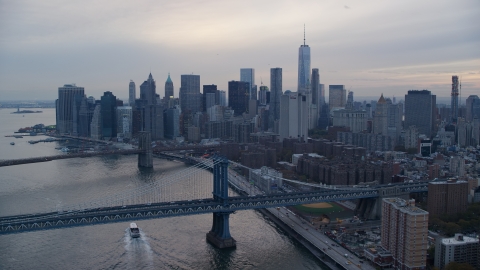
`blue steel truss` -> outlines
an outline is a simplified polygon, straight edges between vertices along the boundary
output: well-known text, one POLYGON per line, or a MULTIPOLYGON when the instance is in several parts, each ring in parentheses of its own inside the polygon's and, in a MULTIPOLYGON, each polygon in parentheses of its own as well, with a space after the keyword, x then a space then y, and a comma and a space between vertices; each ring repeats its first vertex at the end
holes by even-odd
MULTIPOLYGON (((322 191, 272 194, 266 195, 228 197, 228 160, 216 157, 212 165, 214 181, 213 198, 183 201, 167 202, 105 207, 90 209, 61 212, 54 212, 37 214, 0 217, 0 234, 8 234, 32 231, 110 223, 123 222, 133 220, 151 219, 211 213, 215 213, 212 231, 217 233, 221 237, 229 236, 228 225, 228 215, 236 211, 263 208, 267 208, 324 202, 351 200, 367 198, 379 198, 381 189, 394 189, 400 192, 408 193, 413 192, 426 192, 428 183, 412 183, 393 185, 382 185, 369 188, 353 188, 322 191)), ((242 189, 232 186, 237 189, 242 189)))

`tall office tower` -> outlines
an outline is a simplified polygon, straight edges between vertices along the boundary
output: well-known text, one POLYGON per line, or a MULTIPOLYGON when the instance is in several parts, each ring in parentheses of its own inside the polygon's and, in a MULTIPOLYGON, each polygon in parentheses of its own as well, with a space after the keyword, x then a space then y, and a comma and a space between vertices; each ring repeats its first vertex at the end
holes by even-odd
POLYGON ((310 91, 310 58, 310 48, 309 46, 305 44, 305 28, 304 31, 304 44, 299 47, 298 66, 298 86, 297 91, 300 93, 307 92, 305 91, 310 91))
POLYGON ((251 94, 253 95, 249 97, 251 98, 249 99, 257 100, 258 98, 258 92, 257 85, 254 85, 252 88, 251 94))
POLYGON ((95 102, 91 103, 89 102, 87 98, 82 98, 79 114, 78 135, 78 136, 83 137, 90 137, 91 133, 91 123, 95 107, 95 102))
POLYGON ((325 85, 323 84, 319 84, 319 104, 323 106, 324 104, 325 106, 325 85))
POLYGON ((480 116, 479 118, 475 117, 472 122, 473 127, 472 136, 473 140, 478 144, 476 145, 480 144, 480 116))
POLYGON ((135 105, 136 93, 136 86, 133 80, 130 80, 129 87, 129 104, 130 106, 134 106, 135 105))
POLYGON ((405 111, 404 128, 406 129, 413 125, 417 127, 420 134, 423 134, 430 138, 433 134, 435 129, 435 118, 437 116, 433 113, 436 109, 436 96, 431 94, 431 92, 427 90, 409 90, 407 95, 405 95, 405 111))
POLYGON ((151 105, 156 104, 156 84, 153 78, 151 73, 150 72, 148 79, 141 84, 140 89, 140 99, 145 101, 147 105, 151 105))
POLYGON ((367 117, 369 118, 373 118, 372 109, 371 104, 365 104, 365 110, 367 113, 367 117))
POLYGON ((174 106, 176 107, 169 108, 164 112, 165 124, 165 138, 170 139, 174 139, 179 136, 179 132, 180 110, 179 106, 174 106))
POLYGON ((478 96, 476 95, 470 95, 466 100, 466 121, 471 122, 475 117, 480 118, 480 100, 478 96))
POLYGON ((376 110, 377 102, 376 100, 371 100, 370 104, 371 104, 372 113, 376 110))
POLYGON ((170 73, 168 73, 168 77, 165 83, 165 98, 167 101, 174 97, 174 88, 173 83, 170 76, 170 73))
POLYGON ((437 269, 444 269, 451 262, 462 263, 466 263, 470 265, 475 269, 479 269, 480 265, 479 261, 480 249, 479 239, 466 236, 462 234, 455 234, 455 236, 450 238, 440 238, 436 241, 435 246, 435 262, 434 264, 437 269))
MULTIPOLYGON (((290 105, 290 94, 295 100, 293 101, 297 101, 296 96, 297 92, 293 93, 292 92, 288 90, 281 96, 280 101, 280 114, 279 129, 280 141, 283 141, 284 138, 289 138, 290 136, 290 115, 293 115, 293 113, 289 111, 294 109, 298 110, 298 105, 293 103, 292 101, 292 105, 290 105)), ((298 117, 297 113, 294 115, 298 117)), ((296 118, 295 121, 297 120, 296 118)), ((292 125, 293 127, 293 122, 292 125)))
POLYGON ((465 175, 465 161, 463 157, 461 156, 453 156, 450 158, 450 162, 449 167, 450 172, 453 176, 462 177, 465 175))
POLYGON ((130 106, 120 106, 116 108, 117 131, 117 136, 118 138, 127 139, 131 139, 132 137, 132 107, 130 106))
POLYGON ((335 109, 341 109, 345 108, 346 102, 346 90, 344 86, 345 85, 329 85, 329 110, 331 111, 335 109))
POLYGON ((241 68, 240 71, 240 81, 249 83, 249 95, 250 99, 257 99, 256 91, 255 78, 255 70, 252 68, 241 68))
POLYGON ((322 105, 320 109, 319 123, 318 126, 321 130, 325 130, 329 125, 330 118, 330 114, 328 108, 329 107, 325 104, 322 105))
POLYGON ((89 124, 91 120, 91 117, 89 122, 89 116, 93 116, 92 112, 89 114, 90 110, 89 109, 86 96, 81 101, 79 112, 79 116, 77 128, 78 129, 77 136, 82 137, 89 137, 90 131, 90 126, 89 124))
POLYGON ((374 134, 377 134, 388 135, 388 111, 389 107, 391 104, 391 102, 387 102, 384 98, 382 93, 377 103, 377 109, 375 110, 374 121, 374 134))
POLYGON ((89 104, 93 104, 94 105, 96 101, 94 97, 93 96, 89 96, 87 99, 87 101, 89 104))
POLYGON ((405 130, 404 145, 405 149, 414 148, 418 148, 418 144, 419 132, 417 127, 413 125, 406 128, 405 130))
POLYGON ((101 97, 101 104, 102 132, 101 131, 102 136, 106 141, 117 136, 116 110, 116 96, 114 96, 112 92, 108 91, 101 97))
POLYGON ((58 97, 56 109, 56 125, 57 131, 61 134, 69 133, 72 134, 73 132, 73 126, 74 114, 78 114, 78 111, 74 110, 75 104, 75 97, 80 97, 80 98, 85 96, 84 91, 84 87, 78 87, 74 84, 66 84, 62 87, 58 87, 58 97))
POLYGON ((333 126, 344 126, 349 128, 351 132, 356 133, 364 131, 367 129, 367 120, 368 120, 366 111, 353 110, 343 109, 333 111, 333 126))
MULTIPOLYGON (((352 91, 348 91, 347 101, 346 105, 346 109, 348 109, 352 110, 353 108, 354 99, 353 96, 354 92, 352 91)), ((383 98, 383 93, 382 96, 383 98)))
POLYGON ((73 102, 72 113, 73 120, 72 121, 72 129, 71 134, 74 136, 79 136, 80 130, 80 114, 82 101, 87 98, 85 96, 75 95, 73 102))
POLYGON ((209 108, 216 105, 216 97, 218 97, 219 96, 215 93, 206 93, 205 95, 204 93, 205 101, 205 105, 206 111, 208 111, 208 107, 209 108))
POLYGON ((234 110, 234 116, 241 116, 244 112, 248 113, 249 105, 248 107, 249 99, 249 92, 250 88, 248 82, 238 81, 228 81, 228 102, 229 106, 234 110))
POLYGON ((319 109, 317 105, 318 104, 311 104, 310 102, 312 98, 311 95, 311 93, 307 92, 306 93, 307 104, 308 110, 308 116, 307 114, 308 120, 308 129, 313 129, 317 127, 318 125, 319 114, 318 109, 319 109))
POLYGON ((388 125, 388 134, 390 137, 395 139, 396 146, 399 140, 402 129, 403 109, 403 103, 398 103, 396 104, 390 104, 388 107, 388 117, 387 121, 388 125))
MULTIPOLYGON (((148 79, 141 84, 140 89, 140 99, 136 100, 136 104, 135 109, 140 112, 141 120, 140 131, 145 131, 150 132, 152 140, 158 140, 164 138, 163 121, 163 107, 159 100, 158 96, 156 93, 156 83, 151 73, 150 72, 148 79)), ((134 127, 135 125, 135 119, 134 121, 134 127)), ((135 127, 133 130, 136 131, 135 127)))
POLYGON ((456 123, 457 121, 459 108, 458 103, 459 91, 459 87, 458 76, 452 76, 452 82, 451 101, 451 122, 456 123))
POLYGON ((282 68, 271 68, 270 75, 270 95, 269 118, 269 130, 275 133, 278 133, 278 121, 280 118, 280 98, 283 93, 282 86, 282 68))
POLYGON ((467 181, 461 181, 454 179, 449 179, 447 180, 437 180, 429 182, 428 187, 428 197, 427 201, 428 211, 432 217, 441 215, 446 214, 452 214, 465 212, 467 210, 468 202, 468 196, 469 190, 467 181))
POLYGON ((218 105, 223 106, 227 106, 227 103, 226 92, 222 90, 218 90, 217 92, 218 98, 218 105))
POLYGON ((180 99, 180 102, 182 113, 189 111, 193 114, 202 111, 202 102, 200 90, 200 75, 181 75, 180 99))
POLYGON ((474 148, 477 144, 477 140, 474 140, 473 133, 473 124, 470 122, 466 122, 464 118, 462 117, 458 117, 457 119, 457 123, 456 127, 457 131, 457 142, 460 147, 464 148, 469 146, 473 146, 474 148))
POLYGON ((91 138, 98 140, 102 140, 102 121, 101 110, 101 106, 100 102, 99 102, 95 104, 95 108, 93 114, 92 120, 90 125, 92 126, 90 128, 91 132, 91 138))
POLYGON ((263 86, 263 84, 260 88, 258 96, 259 104, 262 105, 266 105, 267 103, 267 92, 269 92, 269 90, 267 86, 263 86))
POLYGON ((287 92, 281 97, 280 110, 280 119, 279 128, 280 140, 291 137, 294 138, 303 138, 305 141, 308 137, 308 121, 307 117, 308 111, 308 107, 307 96, 301 93, 285 91, 287 92))
POLYGON ((425 269, 426 265, 426 252, 428 244, 427 240, 428 234, 428 221, 429 213, 415 206, 415 200, 406 201, 399 198, 383 198, 382 203, 381 232, 381 246, 385 249, 391 252, 394 262, 395 269, 408 270, 421 269, 425 269))
POLYGON ((319 71, 317 68, 313 68, 315 69, 312 69, 311 82, 312 104, 316 104, 318 108, 320 105, 321 107, 320 98, 320 80, 319 71))
POLYGON ((217 101, 218 96, 217 91, 217 85, 211 84, 213 85, 203 85, 203 94, 202 111, 205 112, 206 112, 208 108, 207 105, 207 98, 208 94, 213 94, 214 96, 214 104, 210 104, 210 105, 214 105, 218 104, 218 99, 217 101))
POLYGON ((223 121, 223 117, 225 109, 225 106, 215 105, 211 107, 210 106, 207 110, 207 113, 209 117, 209 121, 211 122, 216 121, 223 121))

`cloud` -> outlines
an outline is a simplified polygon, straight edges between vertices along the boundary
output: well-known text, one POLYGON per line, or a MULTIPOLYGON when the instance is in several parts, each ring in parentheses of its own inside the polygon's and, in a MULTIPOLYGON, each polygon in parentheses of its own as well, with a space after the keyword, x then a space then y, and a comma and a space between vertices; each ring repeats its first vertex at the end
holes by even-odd
MULTIPOLYGON (((17 0, 0 5, 0 98, 5 99, 20 99, 33 90, 35 94, 54 100, 59 86, 73 82, 86 87, 87 94, 98 97, 105 91, 111 91, 121 98, 127 97, 128 81, 132 78, 138 85, 147 78, 150 68, 158 86, 158 92, 163 96, 163 83, 170 71, 177 96, 181 74, 195 73, 201 75, 201 84, 217 84, 220 89, 227 90, 228 80, 239 80, 239 68, 255 67, 257 84, 263 79, 264 85, 269 85, 270 67, 283 67, 283 89, 296 90, 298 48, 303 42, 303 24, 306 23, 306 42, 311 48, 311 67, 320 69, 321 80, 325 85, 355 83, 356 96, 376 91, 401 93, 411 87, 418 88, 448 83, 451 73, 465 74, 464 81, 474 81, 471 91, 480 91, 479 58, 480 37, 477 26, 480 22, 480 6, 471 1, 449 2, 432 5, 433 2, 369 0, 354 8, 334 3, 314 0, 296 3, 286 0, 232 2, 228 1, 145 1, 110 3, 99 1, 66 2, 58 0, 32 1, 17 0), (344 16, 344 9, 349 9, 349 16, 344 16)), ((438 86, 438 91, 449 92, 438 86)))

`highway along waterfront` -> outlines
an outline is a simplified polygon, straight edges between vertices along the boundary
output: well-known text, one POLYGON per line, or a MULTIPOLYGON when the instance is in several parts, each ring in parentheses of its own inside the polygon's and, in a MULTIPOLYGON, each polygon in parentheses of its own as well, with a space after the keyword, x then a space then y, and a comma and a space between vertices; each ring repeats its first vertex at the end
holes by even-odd
MULTIPOLYGON (((206 242, 205 236, 212 226, 212 214, 137 221, 141 233, 139 238, 132 239, 128 233, 130 222, 33 232, 0 236, 0 269, 205 269, 326 269, 324 265, 305 248, 276 225, 257 211, 251 210, 237 212, 230 217, 230 228, 232 236, 237 240, 237 248, 230 250, 218 250, 206 242)), ((140 170, 137 166, 137 156, 118 155, 97 157, 68 159, 6 167, 0 167, 0 216, 15 215, 51 211, 66 205, 70 205, 100 198, 107 195, 125 191, 156 180, 164 173, 184 169, 185 165, 180 162, 158 159, 154 159, 154 168, 149 170, 140 170)), ((25 115, 9 114, 15 110, 3 109, 0 113, 0 160, 54 155, 59 154, 58 148, 65 146, 63 141, 46 143, 28 144, 32 137, 17 138, 5 137, 21 127, 31 126, 41 123, 48 125, 55 123, 55 109, 43 109, 43 113, 25 115), (13 140, 16 145, 9 145, 13 140)), ((35 140, 46 139, 46 136, 38 136, 35 140)), ((209 173, 205 172, 207 178, 209 173)))

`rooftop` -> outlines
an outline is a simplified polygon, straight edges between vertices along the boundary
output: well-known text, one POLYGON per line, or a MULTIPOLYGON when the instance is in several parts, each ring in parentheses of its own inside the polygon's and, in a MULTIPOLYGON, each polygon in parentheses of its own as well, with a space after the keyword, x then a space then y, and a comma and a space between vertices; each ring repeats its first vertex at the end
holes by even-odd
POLYGON ((454 179, 438 179, 438 178, 430 182, 429 183, 429 184, 433 184, 437 185, 444 184, 460 184, 467 183, 467 181, 454 179))
POLYGON ((389 202, 395 206, 396 208, 408 213, 411 214, 421 215, 428 214, 428 212, 415 206, 415 200, 411 200, 407 201, 403 199, 399 198, 385 198, 384 201, 389 202))
POLYGON ((461 236, 463 237, 459 239, 463 239, 463 241, 461 240, 456 240, 458 239, 457 237, 447 238, 442 239, 442 244, 445 245, 463 245, 473 243, 478 243, 479 241, 478 239, 466 236, 461 236))

